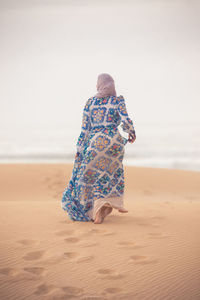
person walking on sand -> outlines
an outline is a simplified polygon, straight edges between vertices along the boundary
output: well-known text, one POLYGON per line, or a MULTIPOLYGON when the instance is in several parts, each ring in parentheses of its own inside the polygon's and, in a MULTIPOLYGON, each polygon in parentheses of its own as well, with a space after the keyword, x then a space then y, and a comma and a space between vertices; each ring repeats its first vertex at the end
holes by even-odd
POLYGON ((132 120, 130 119, 127 111, 124 96, 116 96, 115 83, 112 77, 108 73, 103 73, 98 76, 97 85, 96 85, 98 93, 88 99, 85 104, 83 111, 81 131, 76 144, 77 149, 71 178, 62 195, 61 207, 67 212, 70 219, 74 221, 91 221, 95 224, 101 224, 106 216, 111 213, 114 208, 123 213, 128 212, 124 207, 123 203, 124 191, 124 170, 123 165, 124 149, 127 142, 133 143, 136 139, 136 135, 132 120), (121 123, 122 130, 129 134, 128 140, 120 134, 118 127, 121 123))

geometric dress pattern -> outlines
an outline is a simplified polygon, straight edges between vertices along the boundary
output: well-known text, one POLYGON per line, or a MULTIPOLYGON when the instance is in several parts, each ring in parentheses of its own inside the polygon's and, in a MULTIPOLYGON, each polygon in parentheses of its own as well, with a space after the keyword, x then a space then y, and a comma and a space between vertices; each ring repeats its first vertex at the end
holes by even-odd
POLYGON ((74 162, 72 174, 70 180, 66 186, 63 193, 61 203, 62 209, 66 211, 70 219, 74 221, 94 221, 96 213, 101 206, 108 202, 115 209, 123 208, 123 200, 125 183, 124 182, 124 173, 123 162, 125 146, 128 140, 121 135, 118 127, 120 124, 124 132, 130 133, 136 136, 133 121, 129 118, 124 98, 121 94, 120 96, 109 96, 101 98, 93 97, 88 99, 84 107, 82 119, 81 131, 76 144, 77 150, 74 162))

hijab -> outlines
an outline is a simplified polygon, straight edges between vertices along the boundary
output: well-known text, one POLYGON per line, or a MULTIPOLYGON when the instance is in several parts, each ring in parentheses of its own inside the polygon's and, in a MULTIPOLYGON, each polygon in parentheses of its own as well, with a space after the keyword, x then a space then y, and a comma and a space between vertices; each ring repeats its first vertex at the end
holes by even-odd
POLYGON ((105 73, 100 73, 102 74, 99 74, 97 82, 97 89, 98 93, 94 95, 97 97, 100 98, 114 95, 115 97, 116 95, 115 84, 113 79, 109 74, 105 73))

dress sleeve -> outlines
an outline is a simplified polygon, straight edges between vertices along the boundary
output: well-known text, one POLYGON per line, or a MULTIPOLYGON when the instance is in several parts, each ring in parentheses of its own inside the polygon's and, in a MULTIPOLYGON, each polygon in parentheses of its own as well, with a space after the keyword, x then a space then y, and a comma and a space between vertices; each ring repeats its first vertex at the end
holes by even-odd
POLYGON ((121 94, 119 97, 119 101, 117 109, 119 114, 121 118, 122 123, 121 128, 122 126, 123 131, 134 136, 134 140, 136 139, 136 135, 135 130, 133 123, 133 122, 129 117, 126 106, 124 97, 121 94))
POLYGON ((77 152, 80 153, 82 152, 86 142, 89 132, 91 128, 90 117, 89 111, 89 107, 91 103, 91 99, 88 99, 85 105, 83 112, 82 119, 81 132, 78 138, 76 146, 77 152))

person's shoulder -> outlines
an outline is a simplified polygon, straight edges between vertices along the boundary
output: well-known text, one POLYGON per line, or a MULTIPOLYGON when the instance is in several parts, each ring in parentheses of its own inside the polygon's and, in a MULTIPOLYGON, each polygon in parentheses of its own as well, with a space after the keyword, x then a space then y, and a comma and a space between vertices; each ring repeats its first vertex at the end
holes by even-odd
POLYGON ((123 102, 125 102, 124 96, 123 95, 119 95, 117 98, 119 104, 123 102))
POLYGON ((85 104, 84 110, 87 111, 89 111, 89 109, 93 101, 94 97, 89 97, 91 98, 88 98, 85 104))
POLYGON ((96 97, 92 96, 88 98, 86 102, 86 103, 89 102, 90 102, 96 97))

